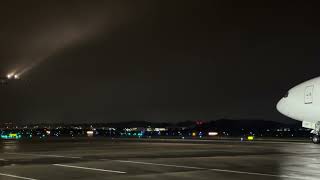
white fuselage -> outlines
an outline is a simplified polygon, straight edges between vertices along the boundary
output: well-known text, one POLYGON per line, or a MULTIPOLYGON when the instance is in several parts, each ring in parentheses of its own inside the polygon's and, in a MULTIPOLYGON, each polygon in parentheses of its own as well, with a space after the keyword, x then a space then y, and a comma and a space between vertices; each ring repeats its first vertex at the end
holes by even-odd
POLYGON ((311 129, 315 129, 316 124, 320 119, 320 77, 318 77, 305 82, 298 85, 289 90, 287 95, 280 100, 277 105, 278 111, 287 116, 293 119, 298 120, 303 122, 303 127, 309 128, 311 129))

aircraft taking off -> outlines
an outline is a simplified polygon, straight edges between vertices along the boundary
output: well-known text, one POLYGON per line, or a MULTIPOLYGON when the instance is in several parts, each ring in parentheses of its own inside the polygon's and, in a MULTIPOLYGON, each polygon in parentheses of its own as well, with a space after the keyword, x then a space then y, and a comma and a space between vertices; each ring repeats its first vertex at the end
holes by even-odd
POLYGON ((10 74, 9 74, 5 77, 0 77, 0 84, 9 84, 7 83, 11 80, 16 80, 20 79, 20 76, 17 74, 12 74, 14 73, 10 74))
POLYGON ((277 106, 277 110, 284 115, 291 118, 302 122, 302 127, 312 129, 311 133, 314 134, 312 141, 317 144, 320 143, 320 77, 318 77, 305 82, 298 85, 289 90, 282 99, 278 102, 277 106))

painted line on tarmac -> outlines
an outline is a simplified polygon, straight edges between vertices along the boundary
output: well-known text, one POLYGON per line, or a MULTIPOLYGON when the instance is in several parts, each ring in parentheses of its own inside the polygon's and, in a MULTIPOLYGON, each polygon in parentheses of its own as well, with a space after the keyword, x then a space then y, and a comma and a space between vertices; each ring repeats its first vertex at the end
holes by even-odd
POLYGON ((60 164, 52 164, 55 166, 63 167, 68 168, 72 168, 81 169, 88 170, 99 171, 106 172, 115 173, 122 174, 126 174, 126 172, 111 170, 102 169, 92 168, 79 166, 75 166, 60 164))
POLYGON ((204 170, 208 170, 205 168, 196 167, 186 166, 175 165, 163 164, 154 163, 144 162, 131 161, 117 160, 113 160, 115 161, 125 163, 139 164, 148 165, 162 166, 169 167, 183 168, 188 169, 204 170))
POLYGON ((200 170, 212 171, 225 173, 242 174, 246 175, 263 176, 269 177, 286 178, 296 179, 305 180, 310 180, 310 178, 308 177, 291 176, 285 175, 280 175, 272 174, 260 173, 241 171, 230 170, 224 169, 214 169, 198 167, 189 166, 185 166, 168 164, 164 164, 145 162, 134 161, 118 160, 112 160, 114 161, 124 163, 140 164, 145 165, 150 165, 168 167, 172 167, 189 169, 200 170))
POLYGON ((5 152, 5 154, 18 155, 31 156, 46 157, 62 158, 78 159, 81 159, 81 157, 66 156, 58 155, 51 155, 41 154, 37 154, 21 153, 11 153, 5 152))
POLYGON ((305 180, 309 180, 313 178, 305 177, 294 176, 284 175, 268 174, 262 173, 248 172, 242 171, 238 171, 222 169, 208 169, 209 171, 222 172, 226 173, 243 174, 247 175, 264 176, 270 177, 285 178, 296 179, 305 180))
POLYGON ((0 173, 0 176, 2 176, 14 178, 28 180, 37 180, 37 179, 25 177, 19 176, 8 174, 0 173))
POLYGON ((249 142, 247 140, 247 143, 258 144, 287 144, 302 145, 309 145, 312 144, 310 145, 314 144, 310 142, 311 143, 305 142, 298 142, 282 141, 264 141, 259 140, 255 141, 249 142))
POLYGON ((272 139, 264 140, 245 141, 240 141, 240 139, 166 139, 162 138, 156 139, 158 138, 150 139, 134 139, 126 138, 120 139, 122 138, 117 138, 117 140, 128 140, 135 141, 137 140, 141 142, 175 142, 173 141, 180 142, 184 142, 188 143, 193 142, 199 142, 208 143, 212 142, 223 143, 227 143, 232 142, 232 143, 236 142, 241 143, 264 144, 299 144, 303 145, 307 144, 311 144, 313 143, 309 143, 308 140, 301 140, 293 141, 289 140, 287 141, 285 140, 281 141, 275 140, 273 141, 272 139))

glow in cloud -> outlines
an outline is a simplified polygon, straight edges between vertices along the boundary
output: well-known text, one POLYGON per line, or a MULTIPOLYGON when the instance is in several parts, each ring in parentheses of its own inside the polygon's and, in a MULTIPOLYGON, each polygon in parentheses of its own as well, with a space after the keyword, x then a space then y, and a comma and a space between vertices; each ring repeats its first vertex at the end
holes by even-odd
POLYGON ((130 18, 132 17, 128 15, 128 10, 126 6, 114 6, 107 8, 102 6, 102 8, 94 7, 93 10, 89 10, 84 7, 81 8, 77 11, 70 14, 67 12, 63 14, 55 14, 48 17, 44 17, 40 24, 31 24, 32 28, 30 28, 23 34, 22 38, 17 46, 16 56, 14 61, 17 62, 9 73, 10 74, 20 76, 24 75, 54 54, 64 50, 66 48, 77 44, 87 40, 100 33, 109 33, 113 31, 130 18))

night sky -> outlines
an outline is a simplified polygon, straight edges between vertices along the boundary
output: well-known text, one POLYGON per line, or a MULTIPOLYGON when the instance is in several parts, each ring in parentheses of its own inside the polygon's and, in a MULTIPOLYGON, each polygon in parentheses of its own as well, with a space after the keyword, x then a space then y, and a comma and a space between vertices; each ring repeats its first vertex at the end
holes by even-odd
POLYGON ((117 122, 143 120, 154 122, 177 122, 187 120, 213 120, 222 118, 243 119, 261 119, 285 122, 295 122, 279 114, 275 108, 277 101, 294 85, 320 75, 320 26, 317 6, 310 1, 229 1, 225 0, 217 1, 176 1, 154 0, 136 1, 129 0, 99 1, 78 0, 70 1, 31 1, 10 0, 0 2, 0 73, 2 77, 11 72, 21 73, 21 80, 0 87, 0 122, 49 123, 117 122))

